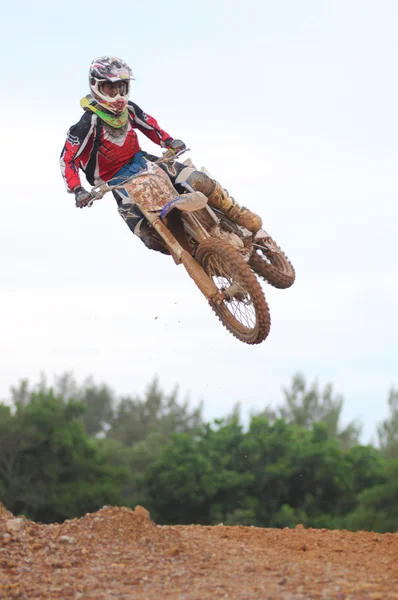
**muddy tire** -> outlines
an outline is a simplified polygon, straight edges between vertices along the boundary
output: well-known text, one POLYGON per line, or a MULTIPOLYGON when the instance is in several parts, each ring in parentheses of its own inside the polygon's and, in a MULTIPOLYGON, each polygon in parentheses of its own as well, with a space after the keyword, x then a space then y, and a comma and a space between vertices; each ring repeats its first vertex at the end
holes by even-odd
POLYGON ((225 299, 219 304, 209 299, 209 304, 226 328, 237 338, 241 341, 248 344, 258 344, 265 340, 270 330, 270 316, 269 309, 260 284, 249 266, 236 250, 223 241, 215 238, 208 238, 200 243, 196 252, 195 257, 206 273, 213 281, 219 290, 226 293, 225 299))
POLYGON ((295 278, 295 271, 291 263, 283 252, 272 239, 268 237, 265 244, 260 240, 256 242, 256 246, 253 248, 253 252, 250 258, 249 263, 254 272, 260 276, 273 286, 280 289, 286 289, 293 285, 295 278))

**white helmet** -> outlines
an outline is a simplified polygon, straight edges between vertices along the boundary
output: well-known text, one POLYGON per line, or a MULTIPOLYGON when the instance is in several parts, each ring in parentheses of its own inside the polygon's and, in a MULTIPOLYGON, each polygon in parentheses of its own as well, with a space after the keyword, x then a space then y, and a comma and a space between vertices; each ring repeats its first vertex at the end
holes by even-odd
POLYGON ((102 56, 92 61, 89 70, 89 84, 92 96, 97 102, 107 110, 115 114, 122 114, 126 107, 128 102, 130 88, 130 80, 134 79, 133 74, 130 68, 124 61, 119 58, 110 56, 102 56), (104 93, 102 88, 104 83, 114 83, 117 82, 123 82, 119 87, 117 95, 113 97, 104 93))

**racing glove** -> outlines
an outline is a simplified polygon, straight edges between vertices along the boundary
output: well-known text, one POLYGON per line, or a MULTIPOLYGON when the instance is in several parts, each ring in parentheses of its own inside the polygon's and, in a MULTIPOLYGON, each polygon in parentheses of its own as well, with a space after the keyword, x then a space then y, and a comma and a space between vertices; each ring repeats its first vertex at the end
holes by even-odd
POLYGON ((93 199, 91 194, 85 190, 82 186, 78 187, 74 189, 76 207, 82 208, 86 206, 90 207, 92 204, 93 199))
POLYGON ((186 145, 183 141, 176 139, 175 139, 170 138, 165 141, 165 146, 176 154, 186 149, 186 145))

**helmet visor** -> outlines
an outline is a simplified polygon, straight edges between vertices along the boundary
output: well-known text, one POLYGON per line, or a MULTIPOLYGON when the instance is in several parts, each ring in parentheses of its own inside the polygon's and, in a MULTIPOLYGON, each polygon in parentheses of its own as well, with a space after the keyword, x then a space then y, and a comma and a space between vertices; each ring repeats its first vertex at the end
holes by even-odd
POLYGON ((98 88, 101 94, 108 97, 113 98, 119 95, 123 97, 128 95, 129 89, 129 82, 125 80, 113 81, 115 82, 104 81, 99 84, 98 88))

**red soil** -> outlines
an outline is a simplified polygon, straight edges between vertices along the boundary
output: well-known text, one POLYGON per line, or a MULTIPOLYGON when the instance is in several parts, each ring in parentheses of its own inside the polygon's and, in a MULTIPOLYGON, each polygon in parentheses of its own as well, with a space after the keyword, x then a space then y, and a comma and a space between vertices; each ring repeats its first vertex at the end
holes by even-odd
POLYGON ((106 507, 95 513, 59 524, 46 525, 34 523, 22 517, 17 519, 0 505, 0 596, 2 600, 62 599, 101 600, 177 599, 184 600, 237 599, 248 600, 345 599, 353 600, 366 599, 381 600, 398 599, 398 534, 377 534, 370 532, 357 532, 305 529, 301 526, 280 530, 238 526, 158 526, 151 521, 148 512, 138 505, 134 511, 126 508, 106 507))

